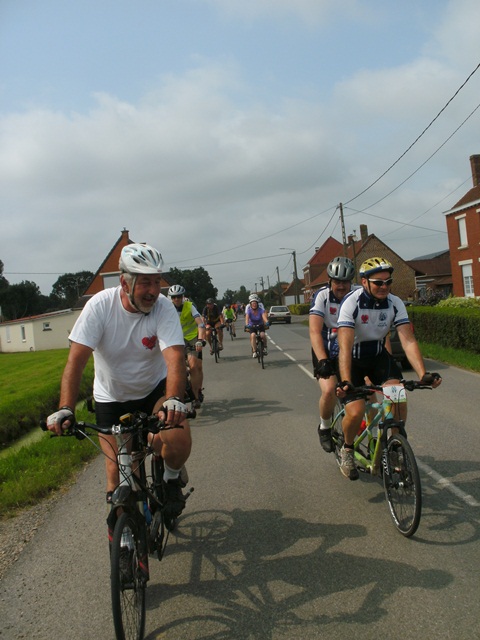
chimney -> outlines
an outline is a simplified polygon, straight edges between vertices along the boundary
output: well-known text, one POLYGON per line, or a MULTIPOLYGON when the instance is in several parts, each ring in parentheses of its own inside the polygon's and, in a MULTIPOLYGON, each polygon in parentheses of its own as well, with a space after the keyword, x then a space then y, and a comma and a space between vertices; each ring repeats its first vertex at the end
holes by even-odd
POLYGON ((480 155, 470 155, 470 161, 472 174, 473 186, 475 187, 480 184, 480 155))
POLYGON ((363 224, 361 224, 360 227, 360 232, 362 244, 365 243, 368 237, 368 229, 367 225, 363 224))

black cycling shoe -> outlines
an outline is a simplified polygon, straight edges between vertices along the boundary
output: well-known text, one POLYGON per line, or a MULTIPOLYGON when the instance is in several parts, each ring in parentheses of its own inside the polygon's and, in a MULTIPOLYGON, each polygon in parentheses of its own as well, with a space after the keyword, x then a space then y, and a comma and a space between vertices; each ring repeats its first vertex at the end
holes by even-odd
POLYGON ((333 451, 333 443, 332 439, 331 428, 327 429, 321 429, 319 424, 318 428, 318 432, 321 445, 325 452, 329 453, 333 451))
POLYGON ((174 528, 176 519, 182 512, 185 506, 186 500, 182 492, 182 488, 186 485, 180 478, 172 479, 167 482, 163 482, 165 501, 163 512, 166 527, 170 532, 174 528))

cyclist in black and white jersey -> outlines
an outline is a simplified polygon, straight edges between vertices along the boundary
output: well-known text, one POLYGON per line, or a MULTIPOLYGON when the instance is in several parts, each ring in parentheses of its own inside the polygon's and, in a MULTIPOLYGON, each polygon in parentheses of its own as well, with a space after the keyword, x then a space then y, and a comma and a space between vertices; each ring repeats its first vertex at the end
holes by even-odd
POLYGON ((322 448, 329 453, 333 450, 331 432, 332 416, 337 399, 335 393, 337 380, 338 364, 337 322, 339 308, 342 300, 350 292, 355 271, 354 262, 347 257, 337 256, 328 264, 327 271, 329 278, 329 284, 316 292, 312 300, 309 313, 309 331, 312 350, 313 375, 318 379, 321 392, 319 403, 320 422, 318 426, 318 432, 322 448))
MULTIPOLYGON (((366 376, 373 384, 384 386, 396 384, 403 378, 402 373, 396 362, 385 346, 387 337, 392 326, 396 327, 403 348, 408 359, 420 380, 435 387, 439 386, 442 379, 437 373, 428 374, 419 347, 410 325, 406 308, 402 300, 391 293, 393 266, 387 259, 375 257, 365 261, 361 266, 359 273, 362 281, 362 288, 353 291, 345 297, 340 308, 338 320, 339 368, 341 380, 339 394, 345 403, 345 414, 342 424, 344 435, 344 445, 341 451, 341 461, 340 470, 344 476, 353 480, 358 479, 358 471, 354 463, 353 442, 364 415, 365 401, 351 395, 352 387, 364 385, 366 376)), ((406 403, 402 403, 400 419, 406 420, 406 403)))

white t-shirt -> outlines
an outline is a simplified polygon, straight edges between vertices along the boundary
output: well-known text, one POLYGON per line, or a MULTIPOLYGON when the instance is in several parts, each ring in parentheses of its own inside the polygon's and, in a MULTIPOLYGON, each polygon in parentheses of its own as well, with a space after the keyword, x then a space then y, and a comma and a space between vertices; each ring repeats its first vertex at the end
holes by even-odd
POLYGON ((160 295, 152 310, 148 315, 129 312, 123 306, 120 296, 121 287, 105 289, 96 294, 89 300, 75 324, 69 337, 71 341, 87 346, 94 350, 93 354, 95 367, 94 389, 94 398, 99 402, 122 402, 146 397, 167 374, 167 368, 161 350, 174 345, 184 346, 183 333, 175 307, 167 297, 160 295))

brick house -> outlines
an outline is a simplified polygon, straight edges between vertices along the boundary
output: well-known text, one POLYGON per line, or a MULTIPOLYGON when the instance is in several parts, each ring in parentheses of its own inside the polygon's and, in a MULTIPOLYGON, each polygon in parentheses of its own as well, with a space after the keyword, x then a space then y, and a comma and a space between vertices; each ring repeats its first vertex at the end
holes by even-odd
POLYGON ((451 264, 453 289, 453 295, 459 297, 473 297, 480 295, 480 155, 472 155, 470 158, 473 186, 449 211, 445 212, 451 264))
MULTIPOLYGON (((357 273, 361 264, 368 258, 378 256, 388 259, 393 265, 395 269, 392 293, 403 299, 413 299, 416 287, 415 276, 415 270, 395 252, 377 237, 373 234, 369 234, 367 226, 362 224, 360 228, 360 240, 355 240, 349 235, 348 244, 345 252, 343 245, 339 242, 331 238, 318 249, 315 256, 309 262, 304 270, 306 283, 309 277, 308 296, 305 291, 305 301, 310 300, 312 293, 328 283, 329 278, 326 269, 331 259, 337 255, 346 255, 354 262, 357 273), (312 280, 307 274, 310 262, 316 265, 323 265, 323 269, 316 278, 312 280), (328 253, 322 254, 326 244, 329 250, 335 249, 334 255, 327 258, 328 253), (328 242, 332 239, 333 243, 328 242)), ((354 281, 360 283, 357 277, 354 281)))
MULTIPOLYGON (((75 306, 75 308, 82 308, 90 297, 96 293, 110 287, 116 287, 119 283, 120 272, 118 267, 121 251, 125 246, 134 242, 130 239, 128 230, 124 228, 121 233, 121 235, 103 261, 83 294, 75 306)), ((161 291, 166 296, 172 283, 167 273, 162 274, 161 291)))
POLYGON ((313 293, 320 287, 315 284, 318 280, 324 273, 330 261, 335 257, 343 254, 343 245, 333 237, 329 237, 321 247, 316 247, 314 254, 303 269, 304 279, 304 301, 307 302, 311 299, 313 293))
POLYGON ((415 278, 416 282, 415 299, 427 299, 432 296, 440 295, 442 297, 446 297, 452 293, 452 279, 450 255, 450 251, 446 250, 415 258, 406 262, 415 269, 415 278))

